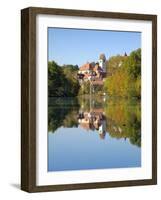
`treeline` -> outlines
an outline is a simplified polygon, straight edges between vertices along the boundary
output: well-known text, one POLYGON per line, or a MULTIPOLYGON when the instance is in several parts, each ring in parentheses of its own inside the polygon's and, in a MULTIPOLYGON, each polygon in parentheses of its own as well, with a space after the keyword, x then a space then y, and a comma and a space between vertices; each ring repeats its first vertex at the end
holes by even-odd
POLYGON ((59 66, 56 62, 52 61, 49 61, 48 64, 48 96, 51 97, 67 97, 65 96, 72 97, 77 96, 79 89, 79 83, 77 79, 77 75, 78 67, 77 65, 67 65, 59 66))
MULTIPOLYGON (((129 56, 124 56, 116 55, 118 56, 113 56, 108 60, 107 65, 107 72, 110 76, 107 77, 104 82, 103 87, 93 87, 91 92, 100 95, 107 92, 108 96, 119 97, 126 97, 124 98, 134 97, 141 98, 141 49, 137 49, 136 51, 132 51, 129 56)), ((90 81, 85 82, 80 85, 77 77, 77 73, 79 69, 77 65, 67 65, 59 66, 55 61, 48 61, 48 97, 72 97, 91 93, 90 92, 90 81)))
MULTIPOLYGON (((139 148, 141 145, 141 106, 140 101, 135 99, 113 98, 108 99, 105 103, 103 100, 103 97, 97 96, 91 99, 89 96, 83 95, 78 98, 51 98, 52 104, 48 106, 48 131, 51 133, 55 133, 56 130, 61 127, 78 127, 79 125, 78 116, 80 111, 91 113, 91 106, 93 110, 100 110, 100 116, 101 113, 105 114, 106 126, 106 132, 108 132, 111 137, 119 139, 123 138, 125 139, 129 139, 130 143, 138 146, 139 148)), ((93 130, 93 126, 89 126, 90 129, 93 130)))
POLYGON ((110 76, 105 80, 104 87, 104 91, 110 96, 129 97, 135 97, 140 98, 141 96, 141 50, 140 48, 135 51, 132 51, 129 56, 119 56, 121 55, 111 57, 108 62, 107 65, 107 72, 112 75, 110 76))

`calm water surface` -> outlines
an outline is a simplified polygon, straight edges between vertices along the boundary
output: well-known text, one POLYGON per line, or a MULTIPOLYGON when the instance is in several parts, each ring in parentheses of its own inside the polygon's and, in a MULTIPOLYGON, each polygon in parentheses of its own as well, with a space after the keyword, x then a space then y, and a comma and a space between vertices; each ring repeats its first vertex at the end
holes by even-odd
POLYGON ((78 98, 49 98, 48 117, 48 171, 80 170, 87 169, 119 168, 136 167, 141 167, 141 115, 140 102, 135 100, 126 100, 116 99, 118 100, 107 99, 104 97, 95 97, 83 96, 78 98))

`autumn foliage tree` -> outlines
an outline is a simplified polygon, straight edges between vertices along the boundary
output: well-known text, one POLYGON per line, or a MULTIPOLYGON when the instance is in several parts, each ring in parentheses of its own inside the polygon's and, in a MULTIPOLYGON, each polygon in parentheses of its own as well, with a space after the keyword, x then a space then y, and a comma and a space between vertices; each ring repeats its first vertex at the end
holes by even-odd
POLYGON ((119 56, 111 57, 109 60, 107 66, 108 64, 107 70, 109 74, 111 74, 112 75, 107 78, 106 79, 104 85, 104 89, 108 94, 110 96, 129 97, 135 97, 140 98, 141 96, 141 49, 138 49, 138 50, 131 52, 129 56, 119 56))

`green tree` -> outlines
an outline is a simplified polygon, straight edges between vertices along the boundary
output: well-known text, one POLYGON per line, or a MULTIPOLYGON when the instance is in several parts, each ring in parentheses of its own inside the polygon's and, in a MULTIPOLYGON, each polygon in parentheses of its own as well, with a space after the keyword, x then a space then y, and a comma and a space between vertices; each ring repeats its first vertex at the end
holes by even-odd
POLYGON ((78 66, 68 65, 62 67, 57 64, 56 62, 52 61, 53 62, 48 62, 48 96, 53 97, 64 97, 76 96, 78 95, 79 87, 79 83, 77 79, 77 76, 78 66))
POLYGON ((138 49, 138 50, 131 52, 129 56, 119 56, 111 57, 109 60, 107 70, 108 68, 108 73, 112 76, 108 76, 105 81, 104 86, 104 90, 107 91, 108 95, 110 96, 131 97, 136 97, 140 98, 141 96, 141 49, 138 49))

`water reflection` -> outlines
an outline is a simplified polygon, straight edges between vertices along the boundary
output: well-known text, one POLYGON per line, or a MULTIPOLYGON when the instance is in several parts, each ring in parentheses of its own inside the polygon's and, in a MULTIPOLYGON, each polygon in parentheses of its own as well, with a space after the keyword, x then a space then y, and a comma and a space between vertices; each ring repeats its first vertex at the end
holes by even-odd
POLYGON ((140 102, 135 100, 107 99, 104 97, 96 97, 82 96, 78 98, 49 98, 48 117, 48 171, 55 171, 93 169, 114 168, 141 167, 141 115, 140 102))
POLYGON ((84 112, 80 111, 79 114, 78 119, 78 123, 81 125, 79 126, 87 130, 97 130, 100 136, 100 138, 104 139, 105 138, 106 130, 106 117, 103 112, 102 109, 95 109, 89 112, 84 112))
POLYGON ((141 112, 140 101, 134 100, 112 99, 105 99, 105 97, 96 97, 82 96, 79 98, 49 98, 48 119, 48 131, 51 133, 55 133, 56 130, 61 127, 68 128, 76 127, 79 129, 81 128, 89 132, 89 130, 98 133, 100 139, 105 139, 106 134, 109 134, 110 137, 119 139, 123 138, 124 140, 129 139, 130 143, 139 147, 141 146, 141 112))

